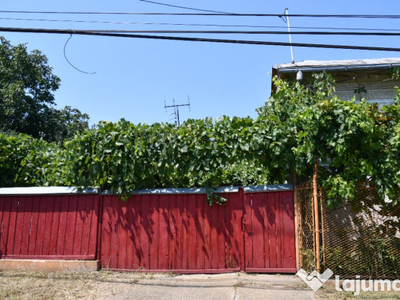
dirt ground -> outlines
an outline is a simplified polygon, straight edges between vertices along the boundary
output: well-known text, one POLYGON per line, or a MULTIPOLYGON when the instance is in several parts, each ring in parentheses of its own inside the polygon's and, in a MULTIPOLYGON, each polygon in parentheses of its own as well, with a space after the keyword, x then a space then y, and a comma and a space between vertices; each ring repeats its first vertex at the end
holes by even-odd
MULTIPOLYGON (((46 273, 40 272, 27 272, 5 271, 0 273, 0 299, 39 299, 43 300, 52 299, 118 299, 118 295, 126 294, 127 291, 131 291, 135 284, 139 282, 153 282, 156 287, 159 281, 168 282, 172 279, 180 280, 174 273, 164 274, 140 273, 133 272, 129 273, 105 272, 107 271, 81 273, 63 272, 46 273)), ((348 299, 400 299, 400 292, 371 292, 365 293, 355 296, 351 293, 345 292, 337 292, 333 286, 325 285, 313 296, 317 299, 325 300, 348 299)), ((238 274, 239 281, 238 287, 255 287, 269 289, 273 287, 266 282, 260 285, 260 280, 257 280, 257 275, 238 274)), ((307 286, 293 287, 288 284, 287 289, 298 289, 297 293, 309 290, 307 286)), ((231 289, 238 288, 234 284, 231 289)))

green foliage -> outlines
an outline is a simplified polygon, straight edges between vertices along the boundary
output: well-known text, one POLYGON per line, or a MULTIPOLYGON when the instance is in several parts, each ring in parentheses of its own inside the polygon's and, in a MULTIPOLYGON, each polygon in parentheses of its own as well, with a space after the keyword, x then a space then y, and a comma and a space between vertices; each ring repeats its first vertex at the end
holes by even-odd
POLYGON ((12 135, 0 134, 0 187, 25 186, 42 186, 50 184, 47 174, 52 169, 51 165, 58 153, 59 149, 56 145, 40 139, 35 139, 29 136, 21 134, 17 135, 12 135))
POLYGON ((61 110, 55 108, 55 101, 53 93, 59 88, 60 83, 60 79, 52 73, 52 69, 48 64, 47 57, 37 50, 28 53, 26 45, 22 44, 14 46, 8 41, 0 36, 0 130, 4 132, 9 132, 24 133, 36 138, 43 138, 48 141, 60 141, 72 137, 74 133, 88 127, 88 115, 82 114, 79 110, 70 108, 68 106, 61 110))
POLYGON ((377 104, 371 104, 364 101, 356 104, 355 99, 347 101, 340 100, 334 94, 333 80, 328 74, 315 74, 311 85, 305 86, 298 83, 290 84, 278 79, 273 79, 278 91, 259 111, 259 122, 264 122, 269 134, 269 148, 266 155, 272 155, 270 159, 276 163, 270 166, 271 173, 275 174, 281 172, 281 176, 295 171, 306 179, 311 179, 315 157, 319 159, 319 180, 326 189, 332 206, 343 198, 352 199, 356 182, 368 180, 374 182, 382 200, 386 195, 396 203, 397 197, 396 191, 400 186, 400 159, 399 155, 400 128, 399 119, 400 115, 399 94, 392 105, 387 105, 379 109, 377 104))
POLYGON ((213 188, 228 185, 248 185, 282 183, 295 171, 302 179, 308 180, 312 177, 315 158, 319 160, 319 182, 325 187, 331 206, 344 198, 352 200, 357 182, 370 181, 374 183, 381 199, 390 198, 396 206, 400 184, 400 93, 394 100, 394 104, 381 107, 365 102, 356 103, 355 99, 343 101, 334 96, 334 82, 328 74, 315 74, 313 81, 307 86, 297 83, 290 83, 274 78, 277 92, 264 106, 258 109, 259 115, 258 119, 220 117, 214 121, 209 118, 202 120, 188 120, 180 126, 169 124, 135 125, 124 120, 114 123, 102 122, 92 129, 87 131, 87 116, 68 107, 58 115, 59 123, 67 124, 65 132, 58 131, 57 140, 73 136, 61 146, 22 136, 1 135, 0 161, 2 186, 49 185, 59 185, 89 187, 101 187, 112 191, 127 199, 132 191, 144 188, 193 187, 209 187, 209 203, 224 204, 224 199, 213 194, 213 188))
MULTIPOLYGON (((189 120, 178 126, 169 124, 135 125, 124 120, 115 123, 105 122, 99 123, 96 129, 80 134, 65 144, 66 149, 65 168, 64 177, 67 185, 87 186, 96 186, 116 192, 125 198, 129 197, 129 191, 145 188, 176 187, 206 187, 213 188, 224 185, 268 183, 268 172, 260 167, 255 167, 256 160, 253 154, 256 145, 253 140, 253 120, 249 118, 242 119, 236 118, 221 117, 214 122, 208 118, 201 120, 189 120)), ((222 204, 225 199, 209 194, 210 205, 215 201, 222 204)))

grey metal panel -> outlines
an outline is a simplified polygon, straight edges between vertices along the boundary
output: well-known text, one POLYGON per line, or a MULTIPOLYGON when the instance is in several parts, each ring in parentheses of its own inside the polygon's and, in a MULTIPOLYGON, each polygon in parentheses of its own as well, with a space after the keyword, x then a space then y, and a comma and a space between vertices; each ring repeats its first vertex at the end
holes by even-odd
POLYGON ((43 195, 76 194, 97 194, 99 190, 95 189, 90 189, 80 190, 76 187, 13 187, 9 188, 0 188, 0 195, 5 195, 3 196, 10 195, 10 196, 17 195, 43 195))
MULTIPOLYGON (((153 194, 206 194, 208 189, 204 188, 166 188, 164 189, 145 189, 134 191, 131 193, 132 195, 153 194)), ((214 188, 213 192, 218 193, 233 193, 238 192, 239 188, 237 187, 219 187, 215 189, 214 188)), ((103 191, 104 196, 105 195, 112 195, 111 191, 106 190, 108 191, 103 191)))
POLYGON ((265 185, 253 186, 243 187, 245 193, 250 193, 265 192, 269 192, 288 191, 292 191, 293 189, 293 185, 291 184, 280 184, 278 185, 265 185))

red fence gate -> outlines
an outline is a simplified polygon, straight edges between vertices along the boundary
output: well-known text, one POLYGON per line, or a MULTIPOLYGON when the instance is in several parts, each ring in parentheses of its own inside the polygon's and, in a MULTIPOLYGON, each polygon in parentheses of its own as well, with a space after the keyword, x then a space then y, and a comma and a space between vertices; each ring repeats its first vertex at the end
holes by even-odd
POLYGON ((296 273, 295 245, 294 206, 293 192, 285 191, 262 193, 250 189, 244 194, 243 207, 243 214, 245 253, 245 270, 248 272, 261 272, 266 273, 270 272, 279 273, 296 273))
POLYGON ((173 270, 180 273, 209 272, 230 272, 240 270, 240 262, 242 233, 240 225, 242 212, 240 193, 221 194, 228 199, 227 207, 215 205, 211 207, 207 204, 205 194, 175 194, 149 195, 135 195, 127 202, 122 202, 115 196, 104 196, 103 205, 101 253, 100 261, 103 268, 118 270, 145 270, 158 271, 173 270))
MULTIPOLYGON (((103 268, 116 270, 171 271, 182 273, 215 273, 239 271, 256 272, 296 273, 293 198, 292 186, 271 186, 219 189, 220 194, 228 200, 226 206, 207 206, 205 190, 199 189, 176 189, 143 191, 134 195, 126 202, 122 202, 115 195, 81 194, 75 192, 67 194, 58 190, 43 188, 36 190, 39 194, 33 195, 28 193, 16 195, 19 190, 7 189, 0 189, 0 258, 85 259, 99 259, 103 268), (46 191, 52 195, 43 195, 43 191, 46 191)), ((30 191, 36 189, 24 189, 30 191)))

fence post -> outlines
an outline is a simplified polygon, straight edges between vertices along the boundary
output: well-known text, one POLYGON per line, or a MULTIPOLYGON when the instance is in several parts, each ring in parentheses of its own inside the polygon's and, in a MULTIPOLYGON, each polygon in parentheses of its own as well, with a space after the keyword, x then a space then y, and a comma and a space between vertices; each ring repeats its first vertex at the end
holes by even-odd
POLYGON ((293 182, 294 192, 293 190, 294 196, 293 194, 294 200, 294 213, 295 235, 295 243, 296 263, 296 268, 298 271, 301 267, 300 255, 301 243, 300 233, 301 219, 300 206, 298 194, 297 175, 295 171, 293 173, 293 182))
POLYGON ((314 207, 315 229, 315 234, 316 254, 315 252, 316 260, 316 268, 319 273, 321 271, 320 262, 320 236, 319 215, 318 194, 318 184, 317 180, 318 166, 318 159, 319 158, 315 157, 315 167, 313 179, 313 201, 314 207))
POLYGON ((101 266, 102 239, 103 225, 102 227, 103 221, 103 201, 102 190, 103 189, 99 188, 98 201, 99 201, 98 206, 98 215, 97 234, 97 239, 96 244, 97 242, 96 254, 96 258, 100 263, 101 266))

